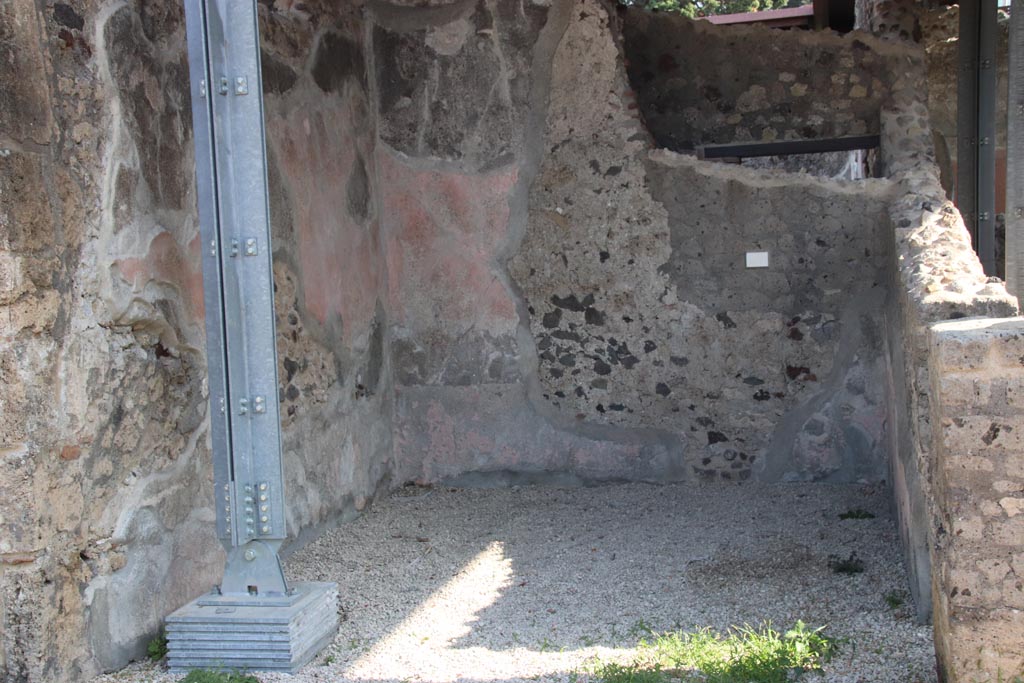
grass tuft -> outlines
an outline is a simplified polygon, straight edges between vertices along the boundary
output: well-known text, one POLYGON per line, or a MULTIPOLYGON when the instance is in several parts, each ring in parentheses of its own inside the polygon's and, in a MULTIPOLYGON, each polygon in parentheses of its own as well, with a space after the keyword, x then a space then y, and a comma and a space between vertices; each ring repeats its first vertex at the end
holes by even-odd
POLYGON ((673 679, 681 681, 700 681, 704 683, 786 683, 792 673, 820 670, 822 664, 830 659, 837 647, 836 641, 823 634, 823 628, 811 629, 799 620, 792 629, 780 634, 768 624, 757 627, 733 627, 723 635, 706 628, 693 632, 673 632, 654 634, 651 641, 640 641, 638 657, 630 664, 604 663, 596 667, 593 677, 605 683, 666 683, 673 679))
POLYGON ((151 639, 147 645, 147 657, 152 661, 157 662, 161 660, 167 655, 168 649, 168 642, 165 634, 161 634, 151 639))
POLYGON ((904 594, 900 591, 890 591, 884 595, 884 599, 888 607, 895 610, 903 606, 905 601, 904 594))
POLYGON ((191 670, 186 677, 181 679, 180 683, 261 683, 257 677, 251 675, 233 672, 202 670, 191 670))
POLYGON ((848 557, 844 559, 837 556, 830 556, 828 562, 828 567, 835 573, 849 575, 862 573, 865 569, 864 561, 857 557, 855 552, 848 557))
POLYGON ((855 508, 839 514, 839 518, 843 520, 852 519, 871 519, 875 518, 875 514, 860 508, 855 508))

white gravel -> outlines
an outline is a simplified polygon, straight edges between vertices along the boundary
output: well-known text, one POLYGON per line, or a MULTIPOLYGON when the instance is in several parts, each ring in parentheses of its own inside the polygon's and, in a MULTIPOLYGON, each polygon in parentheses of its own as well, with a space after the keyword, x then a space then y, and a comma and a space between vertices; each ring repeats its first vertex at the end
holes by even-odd
MULTIPOLYGON (((890 609, 884 596, 897 592, 909 603, 898 535, 889 512, 888 493, 868 487, 813 484, 747 485, 622 485, 572 489, 534 488, 471 490, 408 488, 379 503, 356 521, 331 530, 295 554, 285 563, 290 579, 338 581, 346 618, 334 643, 297 675, 258 674, 265 682, 481 682, 584 679, 592 658, 628 660, 644 631, 771 623, 781 630, 800 619, 845 642, 822 676, 805 680, 850 683, 935 683, 931 628, 915 625, 910 606, 890 609), (852 552, 864 561, 865 572, 851 576, 830 571, 829 556, 848 557, 852 552), (877 518, 840 520, 838 514, 855 507, 870 510, 877 518)), ((168 683, 177 679, 159 665, 138 664, 96 682, 168 683)))

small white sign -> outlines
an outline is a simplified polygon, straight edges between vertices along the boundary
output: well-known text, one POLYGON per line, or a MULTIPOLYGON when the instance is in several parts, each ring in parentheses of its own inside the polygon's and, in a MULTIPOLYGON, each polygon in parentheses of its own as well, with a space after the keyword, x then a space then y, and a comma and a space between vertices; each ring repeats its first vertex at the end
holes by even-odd
POLYGON ((769 265, 769 253, 766 251, 758 251, 754 252, 746 252, 746 268, 767 268, 769 265))

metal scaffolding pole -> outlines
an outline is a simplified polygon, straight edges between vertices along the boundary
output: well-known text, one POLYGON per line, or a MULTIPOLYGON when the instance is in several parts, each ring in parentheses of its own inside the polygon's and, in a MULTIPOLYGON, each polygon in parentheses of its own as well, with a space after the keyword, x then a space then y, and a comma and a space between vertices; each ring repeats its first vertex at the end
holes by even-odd
POLYGON ((287 585, 277 553, 286 536, 282 458, 280 431, 272 262, 257 9, 254 0, 186 0, 186 12, 203 269, 217 534, 229 555, 220 587, 167 617, 168 656, 171 669, 219 668, 296 670, 332 638, 337 628, 337 585, 314 583, 287 585))
POLYGON ((995 275, 995 210, 996 80, 995 57, 997 0, 978 0, 960 4, 958 52, 958 115, 957 128, 958 144, 956 202, 970 233, 976 250, 987 274, 995 275))
POLYGON ((976 248, 985 271, 989 275, 996 275, 995 252, 996 192, 996 113, 997 83, 996 74, 997 0, 979 0, 978 81, 978 124, 977 229, 976 248))
POLYGON ((1024 292, 1024 2, 1018 0, 1011 7, 1009 59, 1009 98, 1007 110, 1007 196, 1006 219, 1006 280, 1009 291, 1019 298, 1024 292))
POLYGON ((977 248, 977 186, 978 168, 977 149, 978 127, 978 72, 977 65, 979 30, 980 1, 960 3, 959 12, 958 65, 957 78, 957 161, 956 204, 977 248))

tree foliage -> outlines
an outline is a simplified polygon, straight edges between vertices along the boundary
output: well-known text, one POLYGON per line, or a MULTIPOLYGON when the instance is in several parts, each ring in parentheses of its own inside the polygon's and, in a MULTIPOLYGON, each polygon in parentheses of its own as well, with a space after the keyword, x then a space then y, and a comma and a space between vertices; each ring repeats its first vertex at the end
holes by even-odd
POLYGON ((653 10, 679 12, 691 18, 713 15, 750 12, 799 6, 808 4, 808 0, 620 0, 624 5, 643 7, 653 10))

